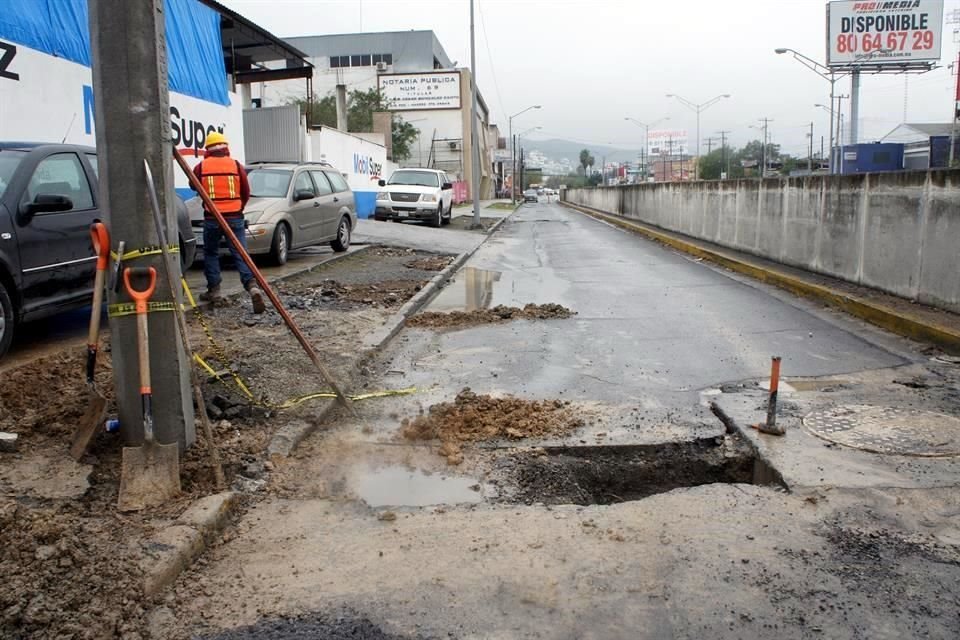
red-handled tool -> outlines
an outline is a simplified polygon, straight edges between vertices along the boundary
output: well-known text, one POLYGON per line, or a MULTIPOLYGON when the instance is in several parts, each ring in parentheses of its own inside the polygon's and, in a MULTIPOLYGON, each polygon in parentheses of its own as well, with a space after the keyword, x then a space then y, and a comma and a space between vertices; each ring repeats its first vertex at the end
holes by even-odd
POLYGON ((135 304, 141 404, 142 408, 144 443, 141 447, 123 447, 122 457, 121 481, 117 507, 122 511, 133 511, 160 504, 180 493, 178 443, 162 444, 156 442, 153 429, 152 398, 148 326, 149 302, 155 290, 157 275, 155 267, 142 268, 124 268, 123 279, 126 291, 135 304), (147 280, 147 286, 142 289, 135 288, 132 282, 134 278, 147 280))
POLYGON ((87 409, 79 424, 70 447, 70 455, 78 461, 86 452, 95 432, 104 419, 107 405, 106 399, 97 389, 95 383, 95 374, 99 343, 99 334, 106 273, 109 267, 110 249, 110 239, 108 230, 103 223, 97 222, 92 225, 90 230, 92 246, 97 259, 87 345, 86 368, 86 379, 89 390, 89 399, 87 409))

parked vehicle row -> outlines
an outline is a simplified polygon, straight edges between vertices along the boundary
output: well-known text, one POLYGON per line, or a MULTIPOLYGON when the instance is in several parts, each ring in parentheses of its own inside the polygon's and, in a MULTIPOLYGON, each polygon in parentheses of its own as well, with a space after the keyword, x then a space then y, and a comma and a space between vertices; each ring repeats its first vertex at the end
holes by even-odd
MULTIPOLYGON (((26 321, 37 319, 90 304, 96 260, 91 242, 90 229, 92 224, 105 218, 98 195, 98 163, 95 149, 77 145, 0 142, 0 357, 9 349, 16 326, 26 321)), ((182 264, 189 265, 193 262, 196 246, 186 206, 177 199, 178 239, 182 264)))

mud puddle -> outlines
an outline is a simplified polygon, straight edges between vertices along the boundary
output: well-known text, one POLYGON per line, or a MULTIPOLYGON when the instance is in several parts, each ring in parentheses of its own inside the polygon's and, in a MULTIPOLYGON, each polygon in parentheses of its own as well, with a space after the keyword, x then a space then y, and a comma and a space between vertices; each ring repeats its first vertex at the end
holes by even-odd
POLYGON ((474 503, 479 503, 483 500, 480 484, 473 478, 426 472, 416 468, 396 465, 382 467, 362 466, 350 472, 347 480, 350 490, 370 507, 412 507, 474 503))
POLYGON ((529 320, 567 319, 576 313, 558 304, 527 304, 522 308, 499 305, 490 309, 478 309, 470 311, 432 312, 423 312, 408 319, 407 325, 417 327, 441 328, 446 327, 460 327, 503 322, 522 319, 529 320))
POLYGON ((646 445, 559 447, 523 453, 500 461, 502 480, 496 483, 501 487, 501 501, 526 504, 539 503, 549 504, 605 505, 637 500, 676 489, 718 483, 737 483, 767 485, 785 488, 779 474, 756 455, 748 443, 737 435, 682 442, 646 445))
POLYGON ((497 306, 517 307, 529 302, 544 303, 563 299, 568 283, 562 279, 549 267, 538 267, 527 270, 522 269, 503 271, 485 269, 468 266, 458 272, 425 308, 427 312, 472 311, 490 309, 497 306))

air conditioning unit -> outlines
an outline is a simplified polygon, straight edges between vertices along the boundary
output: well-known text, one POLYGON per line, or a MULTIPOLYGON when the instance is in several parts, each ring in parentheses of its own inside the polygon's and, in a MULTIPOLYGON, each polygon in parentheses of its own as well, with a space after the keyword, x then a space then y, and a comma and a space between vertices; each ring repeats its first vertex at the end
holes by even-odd
POLYGON ((376 62, 376 68, 378 72, 386 72, 388 69, 388 64, 385 62, 376 62))
POLYGON ((458 144, 460 144, 456 141, 451 141, 448 143, 450 150, 455 151, 458 149, 458 144))

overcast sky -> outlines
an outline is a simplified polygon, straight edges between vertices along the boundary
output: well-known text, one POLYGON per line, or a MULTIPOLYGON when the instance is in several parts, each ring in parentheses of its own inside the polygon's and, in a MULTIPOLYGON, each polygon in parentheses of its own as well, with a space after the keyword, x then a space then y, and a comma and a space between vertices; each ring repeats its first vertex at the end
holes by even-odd
MULTIPOLYGON (((806 155, 806 133, 813 120, 816 140, 828 135, 828 118, 814 103, 828 103, 829 84, 786 55, 775 55, 774 47, 791 47, 823 63, 825 55, 825 3, 821 0, 549 0, 476 0, 478 84, 505 135, 508 116, 538 102, 544 107, 515 119, 515 129, 542 126, 541 136, 613 145, 642 147, 643 130, 624 119, 626 115, 648 123, 669 116, 663 127, 688 129, 691 147, 695 146, 696 114, 664 94, 672 93, 700 103, 727 92, 732 95, 701 114, 701 140, 724 128, 736 146, 760 135, 749 126, 770 117, 770 138, 794 155, 806 155)), ((469 67, 469 0, 220 0, 279 37, 413 29, 433 29, 451 59, 469 67)), ((944 25, 941 68, 920 76, 884 75, 864 77, 861 90, 861 140, 877 139, 904 121, 942 122, 950 119, 955 78, 945 66, 957 58, 956 25, 944 25)), ((960 0, 944 0, 945 19, 960 8, 960 0)), ((849 79, 836 83, 843 93, 849 93, 849 79)))

